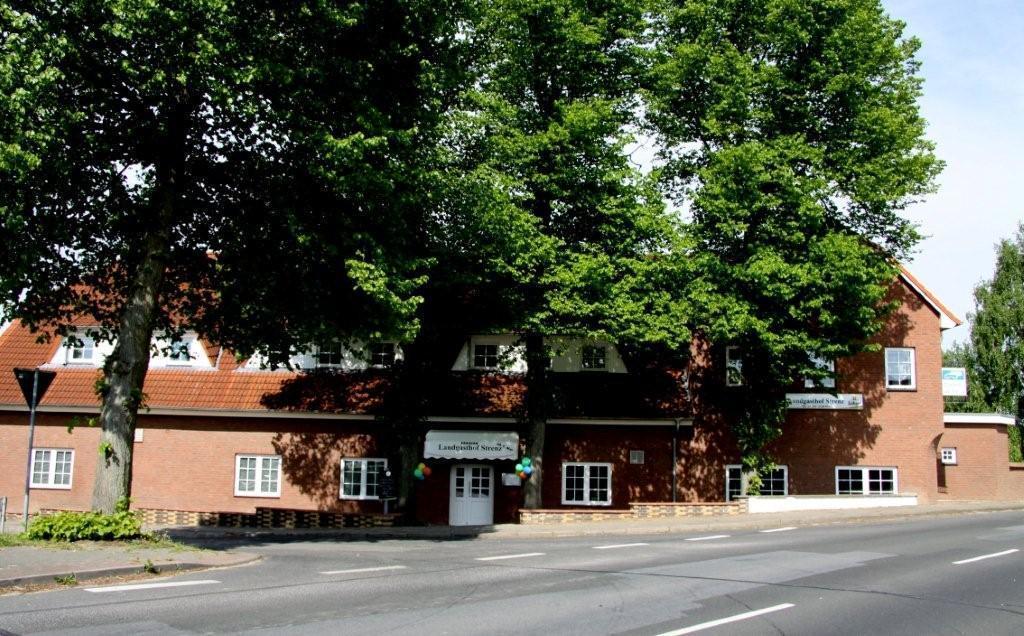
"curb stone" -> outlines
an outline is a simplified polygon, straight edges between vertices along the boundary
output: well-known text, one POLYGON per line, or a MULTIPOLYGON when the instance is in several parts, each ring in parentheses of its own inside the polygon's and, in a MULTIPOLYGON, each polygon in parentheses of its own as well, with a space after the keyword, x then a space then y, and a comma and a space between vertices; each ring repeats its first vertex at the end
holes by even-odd
MULTIPOLYGON (((146 573, 143 565, 133 565, 75 571, 67 571, 0 579, 0 592, 16 586, 56 583, 58 578, 73 577, 77 582, 108 577, 146 573)), ((222 564, 210 564, 195 562, 179 562, 160 564, 154 564, 155 574, 169 574, 208 569, 212 569, 245 565, 252 563, 261 559, 259 555, 246 554, 246 558, 222 564)), ((66 586, 72 588, 75 586, 66 586)))

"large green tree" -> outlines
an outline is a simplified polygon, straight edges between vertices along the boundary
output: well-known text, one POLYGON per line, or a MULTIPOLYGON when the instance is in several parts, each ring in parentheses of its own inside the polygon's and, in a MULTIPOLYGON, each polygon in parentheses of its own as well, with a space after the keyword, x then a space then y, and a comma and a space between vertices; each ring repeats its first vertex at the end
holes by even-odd
POLYGON ((1009 413, 1024 419, 1024 224, 1020 224, 1015 238, 1001 240, 996 247, 997 258, 993 278, 976 286, 975 293, 976 312, 970 316, 971 332, 972 363, 969 369, 972 385, 981 394, 977 397, 998 412, 1009 413))
POLYGON ((456 3, 397 0, 366 2, 192 0, 170 3, 141 0, 0 1, 0 292, 11 316, 48 335, 72 335, 75 316, 89 316, 97 336, 117 343, 104 366, 101 387, 102 460, 97 471, 92 506, 109 512, 130 490, 133 435, 155 332, 172 340, 192 328, 244 354, 261 348, 275 362, 319 337, 408 332, 413 328, 421 264, 405 250, 415 244, 429 185, 423 182, 437 119, 459 74, 453 64, 458 43, 456 3))
POLYGON ((931 188, 941 164, 933 154, 917 104, 921 86, 915 54, 919 42, 903 37, 903 24, 886 16, 878 0, 681 0, 659 3, 656 25, 658 58, 652 69, 648 107, 650 124, 662 144, 664 187, 692 218, 693 260, 700 279, 694 293, 698 332, 717 346, 715 361, 721 365, 723 344, 741 347, 744 384, 726 392, 744 462, 753 470, 766 462, 762 448, 780 433, 787 405, 784 394, 795 378, 828 374, 813 358, 833 359, 862 351, 879 328, 888 307, 884 300, 896 273, 894 260, 906 255, 919 237, 900 211, 931 188))
POLYGON ((494 0, 483 5, 467 36, 477 45, 473 73, 475 80, 449 138, 452 165, 461 185, 449 200, 451 211, 435 227, 448 254, 436 293, 470 300, 478 331, 502 331, 518 334, 525 348, 527 389, 524 430, 534 470, 525 487, 525 506, 540 507, 544 468, 543 453, 550 398, 547 335, 602 339, 618 344, 657 343, 680 349, 689 342, 688 321, 679 288, 686 279, 681 236, 651 182, 631 163, 627 151, 637 124, 639 84, 647 52, 642 39, 647 28, 645 3, 637 0, 612 0, 596 3, 571 0, 494 0), (459 294, 452 287, 475 291, 459 294))

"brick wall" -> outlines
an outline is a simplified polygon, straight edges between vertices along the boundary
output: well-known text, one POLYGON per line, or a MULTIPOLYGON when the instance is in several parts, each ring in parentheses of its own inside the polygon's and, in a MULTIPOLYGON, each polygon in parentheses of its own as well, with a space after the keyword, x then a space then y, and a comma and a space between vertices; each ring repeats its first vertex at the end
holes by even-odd
POLYGON ((938 448, 947 447, 956 448, 957 462, 954 466, 937 464, 941 489, 939 497, 945 500, 1024 500, 1024 464, 1010 464, 1008 454, 1008 439, 1006 426, 998 424, 958 424, 947 424, 938 448))

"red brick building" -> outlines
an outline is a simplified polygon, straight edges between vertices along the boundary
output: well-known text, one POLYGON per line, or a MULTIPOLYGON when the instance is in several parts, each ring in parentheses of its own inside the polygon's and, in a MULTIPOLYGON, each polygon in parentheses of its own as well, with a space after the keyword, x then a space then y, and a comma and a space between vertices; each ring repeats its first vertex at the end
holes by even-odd
MULTIPOLYGON (((393 343, 376 343, 356 351, 329 344, 292 361, 304 371, 267 370, 256 359, 240 363, 230 353, 196 338, 186 338, 183 351, 154 357, 145 387, 149 411, 140 414, 134 453, 133 507, 147 511, 147 520, 177 523, 229 523, 344 524, 381 522, 384 468, 399 470, 399 449, 387 417, 392 362, 402 349, 393 343)), ((764 495, 916 495, 920 502, 965 495, 1010 497, 1024 491, 1012 477, 987 490, 970 471, 943 465, 939 453, 952 442, 964 461, 998 453, 999 438, 970 427, 952 431, 942 421, 940 332, 960 322, 914 278, 905 272, 892 287, 900 306, 877 339, 882 350, 835 362, 835 387, 794 391, 783 437, 771 447, 780 468, 764 478, 764 495)), ((745 482, 728 426, 700 408, 703 391, 731 389, 720 368, 693 363, 686 369, 645 366, 627 361, 608 343, 554 341, 551 374, 557 397, 546 437, 544 497, 545 509, 602 511, 619 516, 638 504, 703 503, 721 505, 743 493, 745 482)), ((416 484, 415 517, 427 523, 471 524, 516 521, 522 493, 514 468, 522 453, 516 430, 524 392, 521 362, 512 336, 470 336, 452 356, 451 373, 432 380, 430 412, 419 431, 419 456, 431 472, 416 484)), ((83 422, 99 412, 93 386, 107 348, 86 338, 73 348, 58 340, 40 344, 28 330, 12 324, 0 334, 0 368, 45 367, 58 373, 40 406, 31 461, 32 509, 88 509, 98 450, 98 431, 83 422)), ((18 503, 24 487, 27 446, 27 410, 12 373, 0 374, 0 495, 18 503)), ((729 349, 723 354, 738 360, 740 352, 729 349)), ((660 514, 655 506, 640 514, 660 514)))

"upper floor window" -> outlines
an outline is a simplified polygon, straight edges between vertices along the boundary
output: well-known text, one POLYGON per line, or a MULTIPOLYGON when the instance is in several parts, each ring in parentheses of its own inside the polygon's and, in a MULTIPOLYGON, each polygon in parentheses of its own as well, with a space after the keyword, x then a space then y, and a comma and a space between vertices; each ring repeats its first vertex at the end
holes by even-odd
POLYGON ((835 369, 835 365, 834 360, 830 360, 819 356, 812 355, 810 361, 817 369, 828 373, 828 376, 818 379, 807 377, 804 378, 804 384, 805 388, 816 388, 818 387, 832 389, 836 388, 835 369))
POLYGON ((396 345, 392 342, 378 342, 370 344, 370 362, 371 366, 384 368, 393 366, 396 359, 396 345))
POLYGON ((499 365, 499 348, 497 344, 475 344, 473 351, 473 366, 477 368, 497 368, 499 365))
POLYGON ((68 364, 94 364, 97 353, 95 339, 87 336, 75 337, 77 342, 68 341, 66 356, 66 360, 68 364))
POLYGON ((911 348, 885 348, 885 357, 886 388, 890 390, 911 390, 916 388, 915 350, 911 348))
POLYGON ((197 345, 195 334, 187 334, 177 341, 172 341, 164 339, 156 339, 153 344, 151 360, 154 366, 190 366, 195 364, 197 359, 196 351, 197 345))
POLYGON ((318 367, 334 367, 342 365, 344 358, 344 353, 341 343, 334 341, 320 343, 316 346, 314 356, 315 365, 318 367))
POLYGON ((726 360, 726 386, 743 386, 743 359, 740 347, 736 346, 727 346, 725 350, 726 360))
POLYGON ((581 368, 585 370, 605 370, 607 367, 607 351, 605 346, 583 346, 581 353, 581 368))

